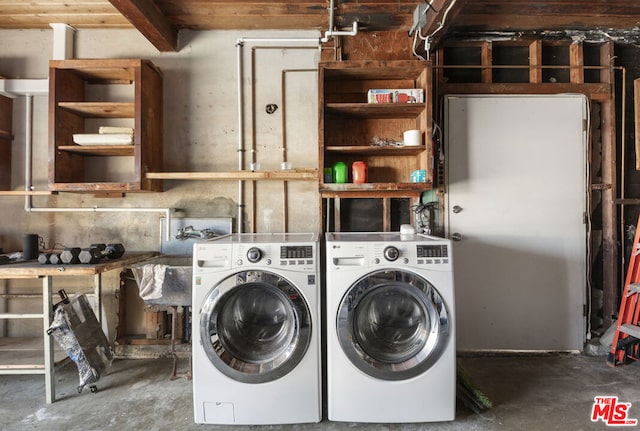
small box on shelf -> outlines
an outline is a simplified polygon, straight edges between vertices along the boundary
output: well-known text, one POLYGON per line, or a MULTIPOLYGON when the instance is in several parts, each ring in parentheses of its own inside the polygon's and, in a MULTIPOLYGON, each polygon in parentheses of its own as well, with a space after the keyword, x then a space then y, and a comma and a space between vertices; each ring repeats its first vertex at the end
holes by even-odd
POLYGON ((424 91, 421 89, 414 88, 412 89, 372 89, 368 91, 367 97, 368 103, 424 103, 424 91))

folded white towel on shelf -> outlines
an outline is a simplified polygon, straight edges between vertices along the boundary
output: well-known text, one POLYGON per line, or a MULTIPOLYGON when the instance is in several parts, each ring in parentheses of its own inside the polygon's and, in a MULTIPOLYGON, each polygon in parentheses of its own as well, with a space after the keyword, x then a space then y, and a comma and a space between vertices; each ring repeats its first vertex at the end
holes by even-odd
POLYGON ((82 145, 128 145, 133 144, 133 136, 130 134, 73 134, 73 140, 75 144, 82 145))
POLYGON ((99 135, 100 134, 126 134, 133 135, 134 131, 135 130, 131 127, 111 126, 100 126, 98 130, 99 135))

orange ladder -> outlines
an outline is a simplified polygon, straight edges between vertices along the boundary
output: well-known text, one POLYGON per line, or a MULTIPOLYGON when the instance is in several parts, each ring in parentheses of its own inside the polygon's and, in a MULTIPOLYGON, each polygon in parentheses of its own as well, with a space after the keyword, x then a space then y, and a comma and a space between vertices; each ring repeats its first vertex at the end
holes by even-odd
POLYGON ((610 352, 607 359, 607 364, 613 367, 620 365, 624 365, 632 362, 638 360, 640 341, 640 326, 638 325, 640 317, 640 306, 639 302, 640 294, 640 217, 639 217, 632 249, 623 292, 619 309, 618 318, 610 352))

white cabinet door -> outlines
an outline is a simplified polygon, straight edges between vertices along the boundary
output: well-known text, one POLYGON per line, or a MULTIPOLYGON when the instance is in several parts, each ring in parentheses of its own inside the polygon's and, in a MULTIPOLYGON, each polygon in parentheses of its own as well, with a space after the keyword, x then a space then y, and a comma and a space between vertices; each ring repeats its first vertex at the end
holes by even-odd
POLYGON ((584 222, 586 195, 586 98, 579 95, 557 96, 449 96, 445 98, 445 121, 447 169, 447 233, 454 241, 454 260, 457 324, 458 350, 582 350, 586 331, 584 312, 586 285, 586 226, 584 222))

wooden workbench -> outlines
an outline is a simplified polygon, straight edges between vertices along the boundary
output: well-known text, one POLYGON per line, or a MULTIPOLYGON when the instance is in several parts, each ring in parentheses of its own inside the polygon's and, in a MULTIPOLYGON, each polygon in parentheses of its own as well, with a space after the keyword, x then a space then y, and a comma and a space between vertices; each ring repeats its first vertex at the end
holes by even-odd
POLYGON ((35 260, 24 262, 11 263, 0 266, 0 279, 42 279, 42 314, 36 314, 0 313, 0 319, 42 318, 43 322, 44 354, 44 364, 30 365, 0 365, 0 374, 44 374, 46 402, 51 403, 55 402, 54 351, 51 336, 47 335, 47 330, 52 322, 53 314, 53 304, 52 300, 53 288, 53 277, 70 276, 94 276, 94 289, 95 299, 94 310, 99 321, 102 322, 102 273, 113 270, 125 268, 137 263, 150 259, 158 254, 154 252, 144 253, 126 253, 121 259, 105 259, 97 264, 57 265, 41 265, 35 260))

